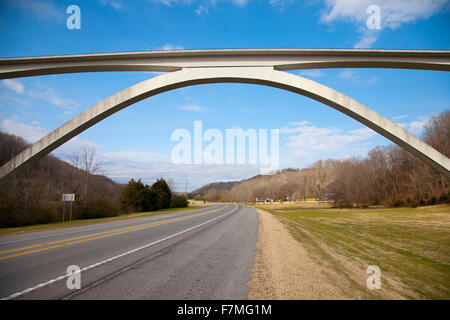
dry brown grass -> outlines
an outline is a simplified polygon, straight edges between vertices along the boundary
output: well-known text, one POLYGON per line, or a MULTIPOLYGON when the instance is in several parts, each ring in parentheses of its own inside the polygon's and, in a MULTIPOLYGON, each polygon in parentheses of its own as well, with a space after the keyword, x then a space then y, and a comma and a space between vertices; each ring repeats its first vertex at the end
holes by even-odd
POLYGON ((281 209, 269 211, 284 224, 299 243, 308 253, 310 258, 322 269, 329 281, 339 286, 346 296, 358 299, 450 299, 450 205, 442 205, 422 208, 370 209, 299 209, 295 210, 281 209), (382 288, 378 290, 368 290, 365 284, 368 276, 365 271, 369 265, 378 265, 382 272, 382 288))
MULTIPOLYGON (((266 204, 259 204, 255 205, 255 206, 264 210, 270 210, 291 209, 314 209, 318 208, 318 203, 316 202, 309 203, 309 202, 273 202, 274 203, 266 204)), ((320 205, 321 208, 331 208, 332 204, 331 203, 321 202, 320 205)))
POLYGON ((249 284, 249 299, 344 299, 351 298, 351 296, 346 296, 342 290, 327 278, 322 269, 310 256, 306 249, 295 240, 281 222, 269 213, 257 208, 259 215, 259 227, 257 249, 254 266, 252 272, 252 278, 249 284))

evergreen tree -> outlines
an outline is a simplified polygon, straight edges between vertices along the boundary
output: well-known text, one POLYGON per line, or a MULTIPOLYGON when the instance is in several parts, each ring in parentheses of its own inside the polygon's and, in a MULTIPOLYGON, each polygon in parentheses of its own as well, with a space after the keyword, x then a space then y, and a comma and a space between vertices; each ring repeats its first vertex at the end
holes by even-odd
POLYGON ((128 184, 123 190, 121 200, 122 207, 125 211, 132 212, 136 212, 151 211, 158 210, 157 199, 157 195, 149 186, 142 183, 140 179, 137 181, 131 179, 128 184))
POLYGON ((158 179, 151 187, 150 190, 154 192, 156 195, 156 200, 157 208, 160 209, 165 209, 170 207, 171 201, 171 195, 172 197, 171 191, 168 185, 165 180, 161 178, 162 179, 158 179))
POLYGON ((185 195, 174 195, 176 194, 172 195, 171 204, 170 206, 173 208, 187 207, 188 203, 187 199, 185 195))
POLYGON ((145 187, 139 178, 138 182, 132 179, 131 179, 126 187, 122 190, 121 203, 122 207, 125 211, 132 212, 140 212, 142 209, 142 192, 145 187))

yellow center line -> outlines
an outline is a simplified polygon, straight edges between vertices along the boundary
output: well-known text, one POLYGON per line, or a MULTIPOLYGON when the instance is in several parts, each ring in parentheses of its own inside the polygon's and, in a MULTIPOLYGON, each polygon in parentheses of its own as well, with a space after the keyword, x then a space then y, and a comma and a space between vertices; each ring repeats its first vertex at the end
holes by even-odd
POLYGON ((18 251, 39 247, 46 246, 58 243, 57 245, 19 253, 7 256, 1 257, 0 256, 0 260, 3 260, 19 256, 43 251, 48 250, 59 247, 71 245, 88 241, 112 236, 121 234, 145 229, 174 222, 205 215, 219 210, 223 208, 218 208, 216 209, 196 214, 180 217, 154 222, 137 226, 123 228, 112 230, 105 232, 70 238, 62 240, 40 244, 0 252, 0 254, 3 254, 11 252, 18 251), (82 239, 84 240, 77 240, 82 239), (76 240, 78 241, 71 241, 76 240))

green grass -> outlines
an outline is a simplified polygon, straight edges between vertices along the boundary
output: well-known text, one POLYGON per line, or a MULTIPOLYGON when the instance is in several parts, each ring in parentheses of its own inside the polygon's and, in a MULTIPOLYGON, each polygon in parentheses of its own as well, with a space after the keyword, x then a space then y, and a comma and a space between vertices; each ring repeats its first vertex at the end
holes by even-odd
POLYGON ((315 261, 334 273, 346 278, 346 283, 350 283, 350 289, 359 296, 370 299, 380 299, 388 297, 397 297, 413 299, 450 299, 450 205, 440 205, 431 207, 383 209, 306 209, 284 210, 267 210, 280 219, 287 227, 295 238, 305 246, 315 261), (382 290, 369 291, 354 274, 355 267, 363 272, 371 264, 378 265, 382 271, 382 290))
POLYGON ((32 225, 19 227, 9 228, 0 228, 0 236, 12 234, 39 231, 51 230, 55 229, 72 227, 88 225, 101 223, 115 221, 137 218, 162 215, 182 211, 193 210, 195 209, 206 208, 210 206, 191 206, 193 207, 161 209, 157 211, 137 213, 125 214, 120 215, 115 217, 111 217, 91 219, 79 219, 70 221, 42 224, 32 225))

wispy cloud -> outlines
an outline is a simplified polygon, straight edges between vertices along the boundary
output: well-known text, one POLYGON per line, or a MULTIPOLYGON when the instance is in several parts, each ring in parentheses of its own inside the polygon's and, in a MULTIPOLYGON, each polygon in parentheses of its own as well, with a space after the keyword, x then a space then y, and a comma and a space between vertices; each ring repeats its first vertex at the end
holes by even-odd
POLYGON ((8 5, 21 11, 22 13, 39 20, 45 20, 52 21, 61 22, 65 20, 65 10, 62 8, 57 8, 55 4, 51 1, 47 0, 35 0, 31 1, 27 0, 5 0, 8 5))
POLYGON ((315 78, 323 77, 325 74, 325 72, 321 70, 315 69, 311 70, 305 70, 300 72, 300 75, 303 76, 315 78))
POLYGON ((49 132, 44 128, 39 126, 33 125, 28 125, 24 123, 19 122, 14 119, 9 118, 5 118, 0 120, 0 127, 4 132, 22 137, 22 138, 31 143, 33 143, 45 136, 49 132))
POLYGON ((418 116, 413 120, 408 122, 402 121, 411 116, 405 115, 401 115, 399 116, 393 117, 392 119, 395 123, 403 128, 408 131, 418 136, 422 133, 426 126, 429 122, 431 118, 430 116, 418 116))
POLYGON ((31 97, 37 99, 42 99, 49 102, 55 106, 73 111, 78 110, 80 106, 77 102, 71 99, 63 97, 58 91, 51 87, 41 84, 39 84, 40 90, 38 91, 29 91, 28 94, 31 97))
POLYGON ((338 74, 338 77, 341 79, 347 80, 352 82, 356 84, 362 83, 367 84, 373 84, 377 82, 378 81, 378 77, 374 76, 366 78, 363 78, 360 73, 354 70, 348 69, 346 69, 338 74))
POLYGON ((350 130, 346 132, 336 128, 331 127, 323 128, 317 127, 306 122, 300 122, 298 123, 293 123, 293 127, 287 127, 280 129, 280 133, 285 133, 289 134, 286 145, 290 147, 305 149, 324 151, 341 149, 350 144, 367 140, 375 136, 377 132, 365 127, 355 130, 350 130))
POLYGON ((347 69, 339 73, 338 76, 339 78, 349 80, 357 80, 360 78, 354 70, 347 69))
POLYGON ((318 127, 313 125, 306 121, 301 122, 293 122, 288 126, 280 129, 280 133, 287 135, 284 139, 285 144, 289 151, 283 165, 284 166, 304 167, 319 159, 334 158, 345 158, 351 156, 366 154, 372 146, 370 140, 378 134, 369 128, 363 127, 358 129, 345 131, 334 127, 318 127))
MULTIPOLYGON (((64 160, 69 162, 71 155, 81 150, 85 145, 95 150, 97 159, 102 162, 102 173, 119 182, 126 183, 132 178, 141 178, 146 183, 152 183, 159 178, 172 178, 180 186, 178 190, 183 192, 185 181, 188 181, 189 190, 200 187, 208 183, 220 181, 240 180, 246 178, 259 174, 260 170, 259 166, 251 165, 197 165, 193 164, 185 165, 176 165, 171 162, 170 155, 166 154, 143 151, 131 150, 110 150, 88 139, 77 136, 67 142, 53 152, 54 155, 64 160)), ((23 123, 14 118, 0 120, 0 129, 5 132, 19 136, 31 143, 34 143, 50 132, 36 123, 28 124, 23 123)))
POLYGON ((199 5, 197 9, 194 11, 199 15, 203 15, 208 14, 209 10, 207 6, 201 5, 199 5))
POLYGON ((107 5, 112 7, 116 10, 120 10, 124 8, 124 2, 121 0, 99 0, 103 5, 107 5))
POLYGON ((180 45, 174 44, 166 44, 160 48, 162 49, 161 50, 181 50, 185 49, 180 45))
POLYGON ((398 121, 406 118, 410 116, 408 115, 400 115, 392 117, 393 122, 394 121, 398 121))
POLYGON ((11 90, 12 90, 18 94, 22 94, 25 92, 25 88, 24 85, 20 82, 16 80, 8 79, 6 79, 1 81, 1 85, 11 90))
POLYGON ((363 30, 361 31, 362 35, 359 41, 355 43, 354 47, 355 49, 370 48, 375 43, 378 38, 380 34, 380 31, 372 30, 363 30))
POLYGON ((431 117, 419 116, 417 119, 409 123, 408 130, 415 134, 421 134, 425 127, 429 122, 431 117))
MULTIPOLYGON (((178 5, 191 5, 197 7, 193 10, 200 16, 203 16, 208 14, 210 12, 210 8, 216 6, 220 3, 230 2, 236 6, 240 8, 246 7, 251 0, 149 0, 155 3, 159 3, 163 5, 169 6, 178 5)), ((269 4, 280 4, 286 1, 293 1, 291 0, 269 0, 269 4)))
POLYGON ((191 112, 205 112, 209 110, 205 107, 198 106, 197 104, 191 104, 189 105, 184 105, 179 107, 178 109, 181 110, 191 112))
MULTIPOLYGON (((213 4, 213 5, 219 2, 227 2, 225 1, 231 2, 239 6, 244 6, 249 2, 252 0, 150 0, 153 2, 159 3, 170 6, 170 5, 177 4, 188 3, 186 4, 200 3, 209 4, 213 4)), ((270 2, 276 2, 276 0, 270 0, 270 2)))
POLYGON ((358 26, 357 31, 360 35, 360 39, 353 45, 357 48, 369 48, 374 44, 384 29, 395 29, 404 24, 428 18, 444 10, 449 10, 449 0, 357 0, 323 0, 325 5, 325 9, 321 17, 320 21, 324 23, 329 23, 342 21, 352 23, 358 26), (371 5, 375 5, 380 8, 381 18, 381 30, 369 30, 366 26, 366 22, 369 16, 366 10, 371 5))

